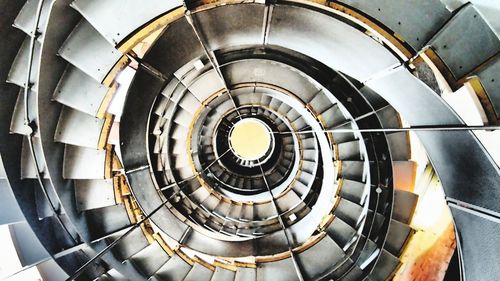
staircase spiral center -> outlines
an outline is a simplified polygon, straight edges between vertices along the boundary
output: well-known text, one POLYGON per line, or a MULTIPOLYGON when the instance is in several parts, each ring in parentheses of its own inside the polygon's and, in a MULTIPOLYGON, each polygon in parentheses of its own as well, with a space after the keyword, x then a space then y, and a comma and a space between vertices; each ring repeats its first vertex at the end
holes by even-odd
POLYGON ((263 122, 255 118, 245 118, 235 123, 230 132, 229 137, 229 141, 231 149, 236 155, 242 159, 251 161, 260 159, 265 156, 272 148, 273 139, 270 128, 263 122))

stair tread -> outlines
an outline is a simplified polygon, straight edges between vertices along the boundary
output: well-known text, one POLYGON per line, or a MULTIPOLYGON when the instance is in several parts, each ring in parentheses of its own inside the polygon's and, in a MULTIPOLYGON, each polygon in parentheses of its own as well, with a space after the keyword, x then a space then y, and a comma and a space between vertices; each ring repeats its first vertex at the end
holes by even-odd
POLYGON ((225 269, 220 267, 216 267, 214 272, 210 280, 211 281, 233 281, 235 277, 236 272, 231 270, 225 269))
POLYGON ((169 259, 154 275, 161 280, 183 280, 183 278, 187 276, 188 272, 191 270, 192 266, 181 258, 180 256, 176 254, 169 259))
POLYGON ((159 244, 159 243, 155 241, 151 244, 137 253, 130 257, 129 261, 134 264, 137 268, 147 276, 151 276, 152 275, 169 260, 170 257, 165 251, 159 244))
POLYGON ((349 243, 355 237, 357 233, 355 229, 345 222, 339 218, 335 218, 332 222, 327 228, 326 231, 331 238, 340 246, 345 250, 347 248, 345 248, 349 243))
POLYGON ((299 265, 302 270, 303 277, 307 280, 312 280, 319 277, 326 271, 334 267, 337 263, 343 259, 345 255, 343 250, 335 243, 333 239, 326 236, 313 246, 305 251, 296 255, 297 261, 299 265))
POLYGON ((214 272, 208 268, 198 263, 194 263, 193 267, 192 268, 183 280, 184 281, 208 281, 211 279, 214 272))
POLYGON ((356 228, 358 224, 363 215, 363 207, 355 203, 350 201, 343 198, 341 198, 339 203, 337 207, 334 212, 335 216, 336 216, 340 218, 351 226, 356 228))
POLYGON ((257 281, 256 270, 255 268, 248 268, 238 267, 235 274, 234 281, 257 281))
POLYGON ((258 281, 265 281, 269 280, 278 281, 298 281, 299 278, 296 272, 294 264, 291 257, 285 259, 277 261, 262 263, 257 266, 256 279, 258 281))
POLYGON ((117 50, 98 33, 92 25, 83 18, 77 25, 68 37, 59 50, 59 55, 76 67, 87 74, 92 77, 98 82, 102 82, 110 70, 123 55, 117 50))

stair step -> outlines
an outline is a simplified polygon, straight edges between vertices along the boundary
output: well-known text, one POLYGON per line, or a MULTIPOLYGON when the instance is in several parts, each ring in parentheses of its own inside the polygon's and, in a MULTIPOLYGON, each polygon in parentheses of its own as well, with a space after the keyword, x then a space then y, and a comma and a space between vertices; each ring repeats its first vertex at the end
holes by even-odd
POLYGON ((113 268, 111 269, 102 276, 104 276, 108 277, 108 280, 113 281, 125 281, 130 280, 127 278, 119 272, 114 268, 113 268))
POLYGON ((326 236, 313 246, 303 252, 296 255, 297 262, 302 270, 302 274, 305 280, 313 280, 323 275, 327 270, 331 269, 346 256, 343 251, 330 237, 326 236))
POLYGON ((192 266, 184 260, 178 255, 176 254, 169 259, 154 275, 160 280, 182 280, 186 277, 190 270, 191 270, 192 266))
POLYGON ((360 222, 364 214, 363 213, 363 207, 357 204, 347 200, 343 198, 341 198, 339 203, 337 207, 334 212, 335 216, 341 219, 352 227, 356 228, 360 222))
POLYGON ((489 23, 480 14, 472 3, 469 3, 456 12, 452 18, 443 26, 430 42, 432 48, 452 73, 455 79, 460 79, 500 51, 500 39, 489 23), (458 46, 468 46, 467 49, 456 47, 458 46), (474 50, 473 54, 468 50, 474 50), (482 38, 478 41, 476 38, 482 38))
POLYGON ((171 258, 160 245, 157 241, 156 241, 151 244, 137 253, 132 256, 129 260, 134 265, 142 272, 147 276, 151 276, 171 258))
POLYGON ((187 275, 183 280, 184 281, 210 281, 214 272, 208 268, 198 263, 194 263, 193 267, 191 269, 187 275))
POLYGON ((339 160, 349 160, 360 161, 364 159, 364 158, 361 152, 361 142, 357 140, 354 141, 346 142, 338 144, 338 150, 339 160))
MULTIPOLYGON (((349 271, 349 272, 340 279, 338 280, 343 281, 360 281, 364 273, 357 265, 354 265, 349 271)), ((365 280, 364 278, 363 280, 365 280)))
POLYGON ((384 281, 391 278, 391 277, 400 264, 399 259, 391 254, 387 250, 382 250, 379 258, 372 272, 369 276, 370 279, 374 281, 384 281))
POLYGON ((368 210, 368 211, 365 224, 366 225, 363 231, 363 234, 368 234, 368 227, 371 223, 372 224, 371 229, 371 237, 376 237, 378 234, 383 224, 385 219, 384 215, 383 215, 379 213, 378 212, 374 213, 373 210, 368 210), (372 217, 375 213, 375 218, 372 217))
MULTIPOLYGON (((141 228, 136 228, 127 236, 119 243, 113 248, 113 252, 117 257, 120 261, 124 261, 128 259, 148 246, 150 245, 144 234, 141 228)), ((113 241, 118 238, 122 235, 124 231, 122 231, 117 233, 110 236, 110 240, 113 241)))
MULTIPOLYGON (((6 82, 11 83, 17 85, 21 87, 25 87, 28 69, 30 49, 30 43, 31 39, 28 35, 23 42, 13 62, 7 77, 6 82)), ((39 61, 41 50, 41 42, 35 41, 33 52, 33 57, 30 78, 30 83, 35 84, 38 77, 39 61)))
POLYGON ((257 281, 256 270, 255 268, 250 268, 238 267, 235 274, 234 281, 257 281))
POLYGON ((325 128, 330 129, 331 129, 346 122, 346 118, 342 112, 338 104, 334 104, 329 108, 325 111, 320 114, 322 118, 325 123, 325 128))
POLYGON ((82 211, 116 205, 114 186, 113 179, 107 179, 105 180, 75 180, 75 191, 76 207, 78 211, 82 211))
POLYGON ((130 226, 130 221, 128 217, 126 209, 123 205, 117 205, 96 209, 88 210, 83 213, 86 221, 88 225, 89 232, 88 234, 91 241, 99 240, 108 236, 129 226, 130 226))
POLYGON ((344 160, 346 161, 341 161, 341 174, 342 178, 360 182, 364 182, 365 165, 365 161, 356 161, 344 160))
POLYGON ((412 230, 410 226, 397 221, 392 219, 390 223, 388 232, 385 245, 384 246, 385 249, 395 256, 399 257, 400 256, 404 246, 409 237, 412 232, 412 230))
POLYGON ((362 234, 358 243, 358 246, 355 251, 355 256, 359 255, 357 260, 356 261, 356 265, 363 269, 365 268, 367 264, 365 263, 373 261, 376 257, 377 252, 378 254, 378 249, 376 243, 370 239, 366 239, 368 238, 362 234))
POLYGON ((332 222, 327 228, 326 231, 329 236, 345 251, 346 251, 350 243, 357 234, 356 230, 348 224, 339 218, 335 218, 332 222))
MULTIPOLYGON (((24 93, 23 89, 20 89, 13 112, 9 130, 10 133, 18 134, 23 135, 30 135, 32 130, 29 127, 25 125, 25 116, 26 114, 24 100, 24 93)), ((29 116, 31 120, 37 120, 35 116, 36 111, 33 113, 33 109, 37 108, 36 105, 35 92, 30 91, 28 94, 28 98, 29 116)))
POLYGON ((329 108, 332 104, 333 103, 327 95, 322 91, 321 91, 315 95, 312 100, 309 101, 308 104, 318 115, 322 112, 323 112, 329 108))
POLYGON ((386 138, 391 152, 391 159, 394 161, 406 161, 411 158, 410 144, 409 143, 408 134, 405 132, 399 132, 395 133, 386 134, 386 138))
POLYGON ((406 191, 400 190, 394 190, 394 199, 393 216, 392 218, 396 220, 405 224, 410 224, 412 218, 418 202, 418 195, 414 193, 406 191))
POLYGON ((42 152, 41 142, 40 138, 32 138, 32 142, 37 163, 36 165, 28 142, 28 137, 23 137, 23 140, 21 154, 21 179, 37 179, 38 177, 37 172, 40 171, 42 178, 47 179, 50 177, 46 170, 46 164, 42 152))
MULTIPOLYGON (((21 30, 28 35, 33 34, 33 28, 36 24, 35 20, 37 16, 38 8, 39 1, 33 0, 29 0, 31 1, 26 1, 24 5, 14 21, 13 26, 21 30)), ((46 25, 48 18, 50 8, 50 2, 44 2, 42 7, 38 21, 38 26, 43 27, 46 25)), ((39 28, 38 32, 42 31, 39 28)))
POLYGON ((220 267, 216 267, 214 272, 210 280, 211 281, 233 281, 235 277, 236 272, 231 270, 225 269, 220 267))
POLYGON ((367 194, 367 191, 368 187, 366 183, 359 182, 345 179, 343 179, 340 193, 340 197, 344 198, 348 200, 357 204, 363 204, 367 194))
POLYGON ((98 149, 102 131, 103 131, 105 123, 105 119, 99 119, 89 115, 67 107, 63 107, 58 123, 54 137, 54 141, 73 145, 91 148, 98 149))
POLYGON ((278 281, 296 281, 300 280, 296 272, 294 264, 292 258, 288 258, 277 261, 262 263, 257 266, 256 273, 256 281, 265 281, 269 280, 278 281))
MULTIPOLYGON (((355 140, 357 139, 355 133, 353 132, 337 132, 333 131, 332 134, 334 142, 338 144, 355 140)), ((337 129, 342 130, 350 130, 354 128, 351 121, 348 123, 338 126, 333 127, 330 129, 335 130, 337 129)))
POLYGON ((105 179, 105 165, 106 151, 70 145, 66 145, 64 154, 63 175, 64 179, 105 179), (92 165, 88 165, 88 163, 92 163, 92 165))
POLYGON ((76 67, 90 76, 98 82, 102 82, 112 68, 123 55, 101 36, 90 23, 83 19, 77 24, 77 25, 68 37, 59 50, 59 55, 76 67))
POLYGON ((104 86, 74 66, 68 65, 53 95, 54 100, 83 113, 102 118, 104 114, 103 106, 105 110, 111 99, 106 102, 107 94, 110 89, 104 86))

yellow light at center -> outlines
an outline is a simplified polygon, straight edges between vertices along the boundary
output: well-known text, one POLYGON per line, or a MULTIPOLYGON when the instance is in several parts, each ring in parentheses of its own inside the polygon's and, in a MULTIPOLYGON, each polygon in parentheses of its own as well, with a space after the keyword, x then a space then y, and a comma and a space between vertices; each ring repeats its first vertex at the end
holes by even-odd
POLYGON ((271 142, 270 130, 259 120, 251 118, 247 118, 236 123, 230 134, 230 143, 234 153, 243 159, 248 160, 255 160, 264 156, 269 149, 271 142))

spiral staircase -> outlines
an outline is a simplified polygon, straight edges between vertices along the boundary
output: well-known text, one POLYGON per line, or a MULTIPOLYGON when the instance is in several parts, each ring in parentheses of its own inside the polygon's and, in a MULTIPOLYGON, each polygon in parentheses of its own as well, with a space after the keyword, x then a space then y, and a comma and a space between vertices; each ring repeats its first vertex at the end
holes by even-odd
POLYGON ((441 80, 453 90, 471 84, 487 118, 484 125, 493 130, 500 124, 499 56, 500 42, 496 28, 472 2, 454 6, 439 0, 416 1, 358 0, 320 1, 222 1, 46 0, 0 1, 0 186, 2 190, 0 224, 10 224, 19 242, 16 247, 25 269, 37 265, 47 280, 345 280, 390 280, 401 265, 401 254, 414 231, 410 224, 419 196, 396 186, 401 171, 412 170, 409 131, 414 128, 440 178, 454 221, 458 241, 457 252, 449 268, 458 274, 448 280, 494 280, 500 273, 497 256, 500 251, 500 179, 498 166, 465 123, 440 96, 441 80), (120 119, 108 109, 120 90, 127 93, 120 119), (124 68, 136 72, 128 89, 116 81, 124 68), (119 143, 109 136, 119 132, 119 143))

